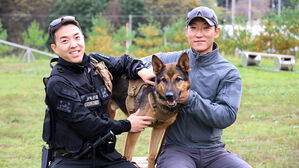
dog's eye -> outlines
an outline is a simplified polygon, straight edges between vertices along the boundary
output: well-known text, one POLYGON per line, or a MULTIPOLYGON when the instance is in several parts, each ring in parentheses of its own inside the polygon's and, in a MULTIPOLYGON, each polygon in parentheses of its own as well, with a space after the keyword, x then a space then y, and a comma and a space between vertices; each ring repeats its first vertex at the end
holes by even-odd
POLYGON ((183 79, 181 78, 177 77, 176 80, 176 82, 179 82, 183 79))
POLYGON ((161 81, 165 83, 167 83, 167 82, 166 78, 161 78, 161 81))

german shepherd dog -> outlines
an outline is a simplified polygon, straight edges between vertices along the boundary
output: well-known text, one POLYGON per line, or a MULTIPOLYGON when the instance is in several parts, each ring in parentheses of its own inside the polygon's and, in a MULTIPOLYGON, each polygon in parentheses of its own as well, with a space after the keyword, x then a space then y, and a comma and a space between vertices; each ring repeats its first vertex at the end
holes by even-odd
MULTIPOLYGON (((176 103, 180 96, 180 95, 185 93, 190 87, 189 72, 190 72, 189 59, 188 54, 183 53, 178 62, 170 64, 164 64, 157 56, 153 55, 152 60, 153 71, 156 76, 155 79, 155 86, 143 85, 140 89, 136 96, 131 99, 134 105, 135 110, 131 112, 128 112, 127 107, 126 100, 128 96, 128 90, 129 80, 122 78, 121 77, 113 80, 113 87, 111 100, 108 105, 109 112, 111 117, 114 118, 116 110, 119 107, 127 116, 138 109, 140 109, 140 114, 154 117, 156 120, 151 125, 152 129, 149 149, 148 162, 148 168, 155 168, 155 160, 158 147, 161 139, 166 128, 174 122, 178 113, 180 110, 181 104, 176 103), (115 102, 119 106, 115 109, 115 102)), ((131 162, 135 145, 140 133, 133 133, 129 132, 127 136, 125 147, 124 156, 131 162)))

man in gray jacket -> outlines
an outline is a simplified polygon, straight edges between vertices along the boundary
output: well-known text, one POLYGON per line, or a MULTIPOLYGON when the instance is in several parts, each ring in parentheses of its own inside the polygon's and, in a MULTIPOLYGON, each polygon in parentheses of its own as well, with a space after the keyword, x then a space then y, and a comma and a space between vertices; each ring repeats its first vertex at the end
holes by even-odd
MULTIPOLYGON (((183 52, 188 53, 190 59, 191 73, 190 71, 191 86, 190 91, 185 95, 181 95, 179 102, 183 104, 183 108, 178 115, 175 123, 169 127, 163 149, 157 161, 157 168, 199 168, 203 167, 208 168, 248 168, 252 167, 236 155, 229 152, 224 149, 225 144, 221 141, 222 130, 234 123, 236 119, 241 97, 242 83, 240 75, 235 66, 220 56, 218 46, 213 40, 219 36, 220 30, 218 24, 217 17, 212 9, 205 7, 198 7, 189 12, 185 29, 185 33, 191 47, 192 48, 181 51, 169 53, 163 53, 155 54, 165 63, 177 62, 183 52)), ((151 57, 147 57, 142 60, 146 64, 150 64, 151 57)))

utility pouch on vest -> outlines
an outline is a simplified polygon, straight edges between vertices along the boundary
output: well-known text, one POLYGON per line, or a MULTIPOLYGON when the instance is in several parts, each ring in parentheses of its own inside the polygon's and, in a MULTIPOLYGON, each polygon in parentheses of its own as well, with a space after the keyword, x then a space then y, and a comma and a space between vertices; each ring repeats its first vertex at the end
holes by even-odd
POLYGON ((108 139, 107 140, 105 144, 104 144, 102 148, 100 148, 99 153, 101 156, 109 160, 110 161, 115 161, 120 159, 121 157, 122 159, 122 155, 115 150, 116 138, 115 136, 112 136, 108 139))
POLYGON ((45 142, 49 143, 51 133, 51 129, 50 116, 50 111, 48 107, 45 112, 45 116, 43 126, 43 130, 42 137, 45 142))
POLYGON ((143 86, 147 87, 146 83, 141 79, 131 79, 130 81, 129 79, 128 94, 128 95, 125 102, 126 103, 126 107, 129 114, 131 114, 137 111, 137 107, 135 102, 135 98, 138 94, 140 90, 143 86))
POLYGON ((100 75, 103 80, 105 85, 111 94, 112 92, 112 84, 113 76, 111 74, 103 61, 99 62, 94 58, 91 55, 90 60, 91 58, 91 62, 94 66, 96 68, 95 73, 96 75, 100 75))
MULTIPOLYGON (((51 114, 52 115, 49 107, 47 107, 45 111, 45 116, 43 126, 42 138, 50 147, 46 147, 45 144, 42 149, 41 168, 48 168, 50 164, 51 161, 53 161, 53 150, 49 148, 53 148, 53 146, 54 142, 50 143, 51 138, 54 139, 55 135, 50 135, 54 133, 54 130, 52 130, 56 128, 52 128, 52 126, 51 119, 53 122, 53 118, 51 118, 51 114)), ((47 89, 47 83, 51 76, 47 77, 45 77, 44 76, 43 81, 45 88, 45 92, 47 89)), ((51 63, 50 64, 51 66, 51 63)))
MULTIPOLYGON (((47 107, 45 111, 45 114, 43 126, 42 139, 49 144, 49 142, 51 134, 51 118, 50 109, 47 107)), ((45 77, 44 76, 43 81, 45 88, 45 93, 46 91, 48 81, 49 80, 51 76, 47 77, 45 77)))
POLYGON ((115 149, 116 140, 115 136, 112 136, 111 138, 107 140, 106 144, 104 146, 104 150, 106 153, 110 153, 114 151, 115 149))
POLYGON ((122 159, 122 155, 115 150, 116 138, 117 137, 113 136, 108 139, 107 140, 105 144, 100 149, 98 154, 110 161, 115 161, 120 159, 121 157, 122 159))

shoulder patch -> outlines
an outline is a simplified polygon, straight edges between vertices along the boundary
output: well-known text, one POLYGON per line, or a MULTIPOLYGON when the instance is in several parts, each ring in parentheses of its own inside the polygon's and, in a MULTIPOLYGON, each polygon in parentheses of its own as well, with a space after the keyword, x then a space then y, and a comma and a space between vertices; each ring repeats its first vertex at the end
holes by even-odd
POLYGON ((74 104, 72 102, 65 100, 62 99, 58 101, 56 108, 58 110, 70 113, 71 111, 72 113, 73 106, 74 104))

